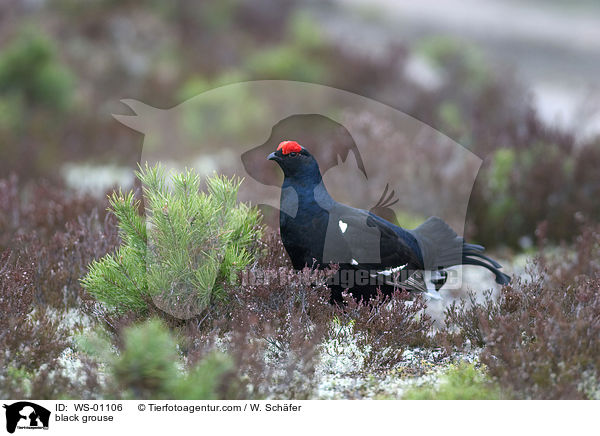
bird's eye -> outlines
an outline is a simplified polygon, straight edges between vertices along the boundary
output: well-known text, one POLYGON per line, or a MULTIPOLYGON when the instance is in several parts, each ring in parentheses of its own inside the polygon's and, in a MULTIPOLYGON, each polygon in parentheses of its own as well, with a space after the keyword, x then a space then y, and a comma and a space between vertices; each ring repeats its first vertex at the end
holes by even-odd
POLYGON ((298 153, 296 152, 290 152, 289 155, 290 157, 294 157, 297 156, 298 153))

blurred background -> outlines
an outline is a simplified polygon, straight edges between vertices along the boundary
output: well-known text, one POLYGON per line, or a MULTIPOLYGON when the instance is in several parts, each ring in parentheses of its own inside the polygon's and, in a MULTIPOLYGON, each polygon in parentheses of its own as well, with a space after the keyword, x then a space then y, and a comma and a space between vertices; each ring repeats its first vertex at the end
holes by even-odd
MULTIPOLYGON (((84 188, 101 194, 114 185, 126 186, 134 181, 131 172, 139 158, 144 137, 114 120, 111 114, 128 114, 120 99, 133 98, 158 108, 170 108, 203 91, 226 84, 255 79, 286 79, 322 84, 347 90, 385 103, 433 127, 484 159, 468 208, 465 232, 472 240, 500 249, 526 251, 535 246, 536 230, 542 225, 543 236, 557 242, 570 239, 577 234, 579 219, 597 220, 600 214, 600 119, 598 78, 600 74, 600 5, 590 0, 567 1, 427 1, 357 0, 302 1, 257 0, 253 1, 143 2, 104 0, 4 0, 0 6, 0 178, 12 176, 21 189, 38 180, 67 189, 84 188)), ((364 121, 370 135, 382 134, 376 119, 364 121)))

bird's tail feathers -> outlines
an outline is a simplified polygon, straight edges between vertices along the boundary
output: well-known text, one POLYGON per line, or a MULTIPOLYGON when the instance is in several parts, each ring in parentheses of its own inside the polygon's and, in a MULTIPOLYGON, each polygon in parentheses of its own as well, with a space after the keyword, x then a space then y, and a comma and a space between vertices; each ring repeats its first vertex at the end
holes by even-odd
MULTIPOLYGON (((458 236, 450 226, 441 219, 437 217, 430 217, 422 224, 416 228, 410 231, 417 240, 422 256, 425 269, 432 270, 460 264, 462 259, 462 254, 464 241, 462 237, 458 236)), ((474 251, 478 246, 473 246, 474 251)))
MULTIPOLYGON (((475 252, 465 248, 463 248, 463 259, 467 257, 476 258, 482 259, 488 262, 496 268, 502 268, 502 267, 498 262, 483 254, 479 252, 475 252)), ((466 243, 465 246, 467 245, 466 243)))
POLYGON ((463 238, 459 236, 452 230, 448 224, 438 217, 431 217, 418 227, 410 231, 417 240, 421 251, 424 266, 426 270, 435 270, 461 264, 481 266, 493 272, 496 278, 497 283, 503 285, 510 283, 510 277, 499 270, 501 266, 498 262, 483 254, 484 247, 480 245, 465 243, 463 238))
POLYGON ((486 248, 482 246, 477 244, 464 243, 463 246, 463 251, 469 251, 474 253, 477 252, 483 252, 485 249, 486 248))
POLYGON ((496 278, 496 283, 502 285, 506 285, 510 283, 511 279, 508 275, 500 271, 499 271, 498 267, 494 266, 475 258, 464 256, 463 259, 463 265, 471 265, 480 266, 485 268, 493 272, 496 278))

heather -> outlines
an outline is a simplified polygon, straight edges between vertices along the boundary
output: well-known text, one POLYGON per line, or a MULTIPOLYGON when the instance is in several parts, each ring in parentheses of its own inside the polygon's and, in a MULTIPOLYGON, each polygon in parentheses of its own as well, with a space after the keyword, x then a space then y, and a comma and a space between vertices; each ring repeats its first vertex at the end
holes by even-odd
MULTIPOLYGON (((4 358, 3 393, 22 397, 151 398, 331 398, 360 398, 373 395, 378 398, 597 398, 598 345, 598 250, 600 246, 600 229, 590 223, 580 222, 581 234, 573 245, 551 246, 539 227, 539 253, 529 264, 527 273, 501 289, 499 295, 473 292, 447 306, 444 324, 435 326, 423 298, 399 292, 387 297, 380 295, 368 303, 345 296, 344 306, 331 305, 326 280, 336 269, 293 271, 278 234, 266 228, 253 245, 245 268, 221 285, 221 298, 212 299, 191 316, 181 317, 155 303, 151 295, 141 296, 142 310, 136 300, 111 299, 101 292, 103 284, 86 279, 86 274, 99 274, 92 268, 122 250, 134 229, 115 217, 114 201, 121 199, 121 206, 130 205, 137 194, 142 202, 141 190, 131 194, 130 202, 120 193, 104 201, 73 194, 52 198, 64 213, 78 209, 84 200, 96 204, 92 211, 56 227, 51 238, 44 227, 32 228, 27 237, 15 234, 13 246, 2 254, 2 311, 4 358), (354 388, 336 386, 335 380, 356 380, 354 388), (102 217, 98 210, 108 207, 113 200, 112 210, 102 217), (49 377, 56 381, 50 388, 45 381, 49 377)), ((48 206, 42 202, 28 203, 17 188, 17 206, 47 214, 48 206)), ((179 287, 184 297, 190 295, 185 285, 179 287)), ((145 217, 133 208, 131 216, 145 217)), ((255 224, 243 231, 254 232, 255 224)))
POLYGON ((556 399, 573 399, 598 398, 597 379, 599 363, 599 319, 600 311, 598 254, 600 247, 600 228, 596 225, 584 227, 572 250, 565 247, 540 254, 529 267, 529 279, 519 278, 512 284, 503 288, 498 299, 493 299, 488 295, 483 303, 476 302, 471 293, 469 305, 466 301, 450 306, 446 313, 446 323, 450 330, 457 329, 454 333, 445 332, 441 334, 458 347, 471 346, 482 347, 481 362, 487 366, 490 375, 512 391, 517 398, 556 399))

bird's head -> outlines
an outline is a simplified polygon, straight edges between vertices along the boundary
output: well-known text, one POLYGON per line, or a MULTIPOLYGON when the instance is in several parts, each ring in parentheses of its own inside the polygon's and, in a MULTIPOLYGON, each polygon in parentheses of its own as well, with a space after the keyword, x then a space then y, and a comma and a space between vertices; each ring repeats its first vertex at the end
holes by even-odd
POLYGON ((321 176, 317 161, 308 151, 295 141, 282 141, 279 145, 276 151, 268 155, 267 159, 276 161, 283 171, 285 178, 289 180, 298 180, 304 184, 309 183, 313 183, 317 184, 321 182, 321 176))

